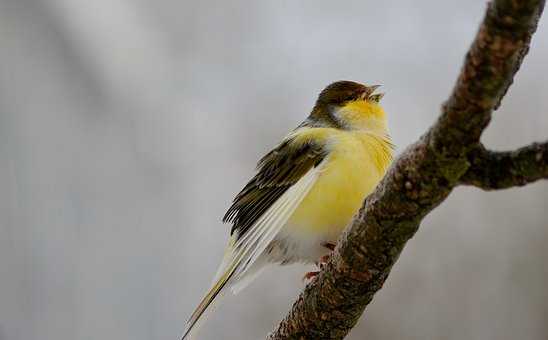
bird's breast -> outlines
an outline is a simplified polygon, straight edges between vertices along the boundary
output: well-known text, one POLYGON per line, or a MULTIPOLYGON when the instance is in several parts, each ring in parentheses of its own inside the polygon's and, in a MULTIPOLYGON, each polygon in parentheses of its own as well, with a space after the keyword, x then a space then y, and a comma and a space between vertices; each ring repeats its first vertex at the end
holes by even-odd
POLYGON ((361 206, 366 196, 371 193, 384 174, 392 158, 386 155, 386 150, 379 140, 363 133, 342 132, 333 136, 330 145, 330 152, 315 184, 288 221, 286 232, 297 237, 307 238, 313 235, 320 238, 324 242, 335 242, 348 223, 361 206))

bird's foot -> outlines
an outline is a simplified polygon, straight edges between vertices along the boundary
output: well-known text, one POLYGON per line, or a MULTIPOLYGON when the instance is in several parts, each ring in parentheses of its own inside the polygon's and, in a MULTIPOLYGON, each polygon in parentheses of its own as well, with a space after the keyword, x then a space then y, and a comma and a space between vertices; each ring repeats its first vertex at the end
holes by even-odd
POLYGON ((330 254, 328 254, 321 257, 320 257, 319 261, 315 263, 316 265, 320 270, 324 268, 328 261, 330 257, 330 254))
POLYGON ((303 276, 302 281, 306 283, 306 282, 310 282, 318 276, 319 272, 320 271, 311 271, 313 272, 308 272, 303 276))
MULTIPOLYGON (((311 272, 307 272, 303 277, 303 282, 309 282, 316 278, 318 276, 319 272, 320 271, 313 271, 311 272)), ((315 263, 316 265, 320 270, 323 269, 329 259, 329 258, 331 254, 328 254, 321 257, 320 257, 319 261, 315 263)), ((328 249, 332 252, 335 248, 336 244, 325 242, 327 243, 322 243, 322 246, 328 249)))
POLYGON ((336 244, 331 243, 327 242, 323 243, 322 242, 322 246, 330 250, 331 251, 335 250, 336 244))
MULTIPOLYGON (((328 261, 331 254, 328 254, 321 257, 320 258, 318 262, 316 262, 316 264, 321 270, 325 266, 328 261)), ((332 243, 329 243, 325 242, 327 243, 322 243, 322 246, 328 249, 332 252, 335 248, 336 245, 332 243)))

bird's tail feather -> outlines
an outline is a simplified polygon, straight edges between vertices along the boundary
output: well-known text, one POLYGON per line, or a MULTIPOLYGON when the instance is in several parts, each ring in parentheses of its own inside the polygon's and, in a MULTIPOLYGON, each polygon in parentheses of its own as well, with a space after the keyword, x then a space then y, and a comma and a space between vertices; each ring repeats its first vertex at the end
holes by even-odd
POLYGON ((216 281, 212 286, 208 292, 203 298, 187 322, 186 328, 182 338, 182 340, 190 339, 191 333, 193 333, 197 330, 198 326, 198 321, 203 318, 204 314, 211 306, 215 299, 219 300, 220 296, 219 297, 220 293, 224 291, 224 289, 234 274, 237 267, 234 265, 227 269, 216 281))

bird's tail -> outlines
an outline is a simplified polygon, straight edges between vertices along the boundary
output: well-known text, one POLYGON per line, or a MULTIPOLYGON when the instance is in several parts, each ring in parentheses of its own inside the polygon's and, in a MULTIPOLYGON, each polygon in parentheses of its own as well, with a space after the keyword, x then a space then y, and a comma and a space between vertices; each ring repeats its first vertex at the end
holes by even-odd
POLYGON ((202 323, 205 317, 204 313, 212 309, 212 304, 218 301, 223 294, 226 288, 231 287, 234 294, 238 293, 242 289, 254 279, 262 270, 267 262, 264 257, 260 256, 256 259, 250 268, 246 268, 245 273, 241 269, 242 263, 249 264, 251 255, 255 253, 249 250, 241 252, 234 252, 237 240, 235 236, 231 236, 221 264, 212 283, 211 287, 207 293, 203 298, 187 322, 185 331, 182 340, 189 340, 198 328, 198 324, 202 323))
POLYGON ((187 322, 185 331, 183 335, 182 340, 186 340, 190 339, 191 333, 197 329, 197 324, 204 314, 208 308, 210 308, 215 299, 219 299, 220 295, 235 272, 236 266, 232 266, 226 270, 217 278, 207 294, 203 297, 201 301, 187 322))

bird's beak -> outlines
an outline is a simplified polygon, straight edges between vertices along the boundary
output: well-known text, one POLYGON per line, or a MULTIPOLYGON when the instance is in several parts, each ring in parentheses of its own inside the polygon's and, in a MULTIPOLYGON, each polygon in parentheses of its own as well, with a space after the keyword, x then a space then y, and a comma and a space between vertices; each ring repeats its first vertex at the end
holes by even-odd
POLYGON ((366 87, 368 88, 369 91, 370 89, 370 93, 372 93, 378 88, 382 86, 380 85, 374 85, 366 87))

